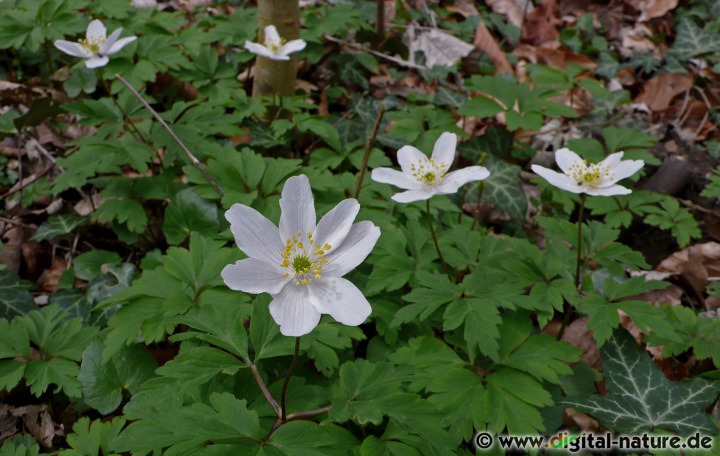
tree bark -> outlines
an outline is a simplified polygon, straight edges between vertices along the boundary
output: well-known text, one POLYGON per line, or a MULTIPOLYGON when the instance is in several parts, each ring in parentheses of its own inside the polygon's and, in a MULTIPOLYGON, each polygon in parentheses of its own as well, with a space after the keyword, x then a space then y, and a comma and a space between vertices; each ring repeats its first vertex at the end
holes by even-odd
MULTIPOLYGON (((294 94, 297 74, 296 57, 292 55, 290 61, 276 61, 259 55, 256 60, 253 88, 253 97, 277 95, 282 96, 289 96, 294 94)), ((280 36, 287 41, 300 38, 300 20, 298 0, 258 0, 259 42, 263 44, 265 40, 264 31, 266 26, 275 25, 280 36)))

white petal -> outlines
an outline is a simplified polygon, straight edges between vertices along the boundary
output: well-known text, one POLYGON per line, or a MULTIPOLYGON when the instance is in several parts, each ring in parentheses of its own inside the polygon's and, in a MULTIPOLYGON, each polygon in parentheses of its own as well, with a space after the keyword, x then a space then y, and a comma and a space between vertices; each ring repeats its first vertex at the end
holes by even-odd
POLYGON ((423 159, 428 157, 416 148, 408 145, 403 147, 398 151, 397 156, 398 163, 400 164, 403 173, 410 175, 412 174, 411 166, 420 162, 423 159))
POLYGON ((108 63, 109 59, 107 56, 96 56, 98 57, 93 57, 85 61, 85 66, 88 68, 96 68, 104 66, 108 63))
POLYGON ((310 301, 319 312, 331 315, 334 319, 340 323, 351 326, 357 326, 365 321, 372 311, 371 307, 367 300, 359 289, 353 284, 345 279, 337 277, 330 277, 315 281, 308 287, 310 301))
POLYGON ((306 47, 307 43, 301 39, 299 39, 290 41, 283 45, 279 53, 286 56, 292 53, 297 52, 302 50, 306 47))
POLYGON ((54 46, 61 51, 67 54, 75 57, 84 58, 88 58, 92 56, 92 53, 90 53, 83 47, 78 43, 61 40, 57 40, 54 42, 54 46))
POLYGON ((256 54, 257 55, 266 57, 271 58, 275 56, 269 49, 262 45, 257 43, 246 41, 244 47, 248 50, 256 54))
POLYGON ((615 185, 610 187, 604 188, 591 188, 584 190, 588 195, 601 196, 608 196, 623 195, 632 193, 631 190, 619 185, 615 185))
POLYGON ((287 180, 283 189, 280 201, 280 206, 282 211, 279 226, 281 239, 285 241, 299 232, 304 236, 308 233, 314 233, 316 217, 313 197, 308 178, 304 175, 291 177, 287 180))
POLYGON ((108 53, 107 52, 117 40, 122 31, 122 28, 118 28, 113 32, 109 35, 103 44, 98 54, 104 55, 108 53))
POLYGON ((90 22, 87 29, 86 33, 86 37, 88 40, 100 38, 106 38, 106 29, 102 22, 96 19, 90 22))
POLYGON ((120 51, 124 47, 128 44, 136 40, 137 38, 135 35, 130 37, 126 37, 120 39, 111 46, 109 50, 104 53, 110 55, 114 54, 120 51))
POLYGON ((622 152, 617 152, 610 155, 600 162, 599 161, 598 166, 606 167, 611 170, 621 162, 624 152, 620 151, 622 152))
POLYGON ((273 54, 268 57, 272 60, 279 61, 289 61, 290 59, 290 57, 286 55, 274 54, 273 54))
POLYGON ((462 186, 469 182, 477 181, 486 179, 491 174, 487 168, 480 166, 471 166, 446 174, 442 182, 439 186, 439 189, 445 193, 455 193, 462 186))
POLYGON ((582 159, 579 155, 567 148, 563 148, 556 151, 555 156, 556 162, 561 170, 566 174, 570 174, 570 167, 573 165, 579 165, 583 167, 586 166, 582 159))
POLYGON ((308 286, 296 285, 290 281, 282 290, 279 294, 273 296, 273 300, 269 306, 269 311, 276 323, 280 324, 280 331, 283 335, 298 337, 309 333, 316 327, 319 322, 321 314, 311 303, 308 294, 308 286))
POLYGON ((432 158, 439 166, 442 162, 449 167, 454 161, 457 142, 457 134, 446 132, 439 137, 434 146, 432 154, 432 158))
POLYGON ((623 179, 631 176, 641 169, 644 165, 644 161, 640 160, 625 160, 616 165, 615 167, 610 169, 610 177, 616 182, 623 179))
POLYGON ((265 27, 264 32, 264 36, 265 42, 277 42, 281 41, 281 39, 277 30, 275 26, 274 25, 270 25, 265 27))
POLYGON ((441 193, 435 189, 421 188, 422 189, 410 190, 405 192, 397 193, 391 197, 394 201, 402 203, 408 203, 418 201, 426 200, 436 194, 441 193))
POLYGON ((577 182, 566 175, 546 168, 538 165, 532 165, 531 167, 534 172, 542 177, 551 184, 563 190, 569 191, 573 193, 582 193, 586 190, 585 186, 578 185, 577 182))
POLYGON ((280 264, 282 260, 280 254, 284 249, 284 245, 281 240, 278 228, 260 213, 254 209, 242 204, 234 204, 225 214, 225 218, 230 222, 232 231, 237 245, 247 256, 265 261, 272 264, 280 264))
POLYGON ((373 180, 380 183, 385 183, 393 185, 403 189, 417 189, 422 185, 412 176, 390 168, 377 168, 372 171, 371 178, 373 180))
POLYGON ((229 288, 255 294, 266 292, 272 294, 276 294, 280 292, 286 283, 290 281, 291 277, 286 277, 284 271, 277 265, 268 263, 262 260, 252 258, 248 258, 227 266, 222 270, 221 275, 225 283, 229 288))
POLYGON ((380 235, 380 229, 369 221, 363 221, 353 225, 348 234, 338 249, 332 251, 326 257, 328 262, 323 268, 323 281, 325 277, 341 277, 359 265, 367 257, 374 247, 380 235))
POLYGON ((318 224, 313 235, 316 246, 330 245, 331 249, 328 253, 332 253, 333 250, 339 248, 343 242, 351 228, 354 220, 360 208, 356 199, 347 199, 342 201, 322 218, 318 224))

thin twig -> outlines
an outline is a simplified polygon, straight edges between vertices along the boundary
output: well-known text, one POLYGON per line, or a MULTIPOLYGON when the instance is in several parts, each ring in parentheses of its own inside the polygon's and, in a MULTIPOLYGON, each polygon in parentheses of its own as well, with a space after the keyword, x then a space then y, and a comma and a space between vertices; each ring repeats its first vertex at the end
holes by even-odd
POLYGON ((429 69, 425 66, 416 64, 412 62, 401 59, 382 53, 367 48, 359 44, 337 39, 333 37, 328 35, 324 35, 324 38, 329 41, 348 46, 366 52, 370 53, 379 57, 393 62, 406 67, 416 69, 422 69, 426 70, 429 69))
POLYGON ((198 169, 213 187, 220 196, 225 196, 225 193, 215 180, 210 175, 204 166, 190 151, 177 136, 169 126, 159 115, 129 83, 123 78, 119 74, 115 74, 115 77, 122 82, 153 116, 165 129, 168 133, 190 160, 194 166, 198 169))
POLYGON ((372 148, 376 138, 385 110, 384 104, 381 104, 369 139, 366 148, 362 163, 356 184, 354 194, 354 198, 357 199, 360 191, 361 186, 367 167, 372 148))
POLYGON ((55 167, 55 163, 53 163, 38 173, 37 173, 22 180, 19 186, 14 187, 4 194, 0 195, 0 199, 3 199, 16 193, 21 191, 27 187, 31 185, 42 177, 55 167))

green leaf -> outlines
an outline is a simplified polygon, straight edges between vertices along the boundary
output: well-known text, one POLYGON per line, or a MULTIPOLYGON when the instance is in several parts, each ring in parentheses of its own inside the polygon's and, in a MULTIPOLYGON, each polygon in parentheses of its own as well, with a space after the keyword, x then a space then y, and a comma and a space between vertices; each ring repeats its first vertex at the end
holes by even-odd
POLYGON ((452 330, 464 324, 464 337, 470 347, 478 347, 481 353, 498 362, 498 345, 497 340, 500 335, 498 328, 502 321, 497 307, 482 299, 457 299, 448 306, 443 316, 443 327, 444 331, 452 330))
POLYGON ((482 411, 484 418, 489 424, 488 428, 495 433, 501 433, 506 427, 508 433, 519 435, 534 434, 545 430, 541 415, 537 408, 554 404, 550 395, 532 376, 513 369, 503 368, 486 377, 486 391, 483 403, 484 407, 482 411))
POLYGON ((172 360, 156 370, 158 374, 165 377, 169 377, 177 379, 179 383, 184 385, 201 384, 205 383, 217 375, 221 374, 230 375, 234 375, 239 369, 247 366, 232 355, 211 347, 197 347, 183 351, 172 360))
POLYGON ((356 327, 342 325, 340 324, 329 324, 325 323, 319 325, 307 336, 301 340, 301 349, 314 361, 316 368, 326 376, 330 378, 339 365, 338 351, 344 349, 353 347, 353 340, 364 340, 365 336, 362 330, 356 327))
POLYGON ((95 249, 77 256, 73 260, 73 267, 77 278, 88 281, 92 280, 102 273, 101 269, 103 265, 110 264, 120 264, 122 261, 120 257, 117 253, 99 249, 95 249))
MULTIPOLYGON (((210 405, 198 402, 188 406, 144 418, 130 424, 120 435, 113 445, 115 451, 135 453, 148 452, 170 447, 169 455, 179 451, 189 454, 197 454, 201 448, 211 441, 236 440, 245 440, 249 446, 253 447, 257 445, 256 441, 261 437, 257 412, 247 409, 247 401, 238 399, 229 393, 211 393, 210 398, 210 405)), ((253 454, 246 451, 237 453, 237 449, 230 454, 253 454)))
POLYGON ((29 291, 34 288, 31 282, 21 279, 15 274, 7 270, 0 270, 0 317, 11 318, 18 315, 24 315, 37 307, 29 291))
POLYGON ((165 218, 163 224, 163 231, 169 243, 173 245, 179 244, 192 234, 213 235, 219 230, 218 213, 217 208, 214 204, 199 197, 190 187, 177 193, 172 199, 165 213, 165 218))
POLYGON ((539 380, 545 380, 555 384, 560 384, 560 375, 569 375, 573 372, 567 363, 579 361, 582 354, 582 350, 565 342, 555 340, 552 336, 541 334, 529 338, 515 350, 500 361, 503 365, 523 371, 535 377, 539 380))
MULTIPOLYGON (((484 165, 490 170, 490 176, 482 182, 483 187, 482 198, 487 200, 497 207, 504 210, 513 218, 517 220, 524 220, 527 209, 527 200, 521 185, 520 174, 521 168, 517 165, 508 163, 505 161, 488 156, 484 165)), ((466 197, 466 202, 476 201, 479 190, 479 183, 471 188, 466 197)))
POLYGON ((173 341, 182 340, 193 337, 213 344, 243 358, 248 360, 248 349, 247 332, 244 326, 243 317, 243 309, 238 303, 225 301, 214 305, 207 305, 178 318, 178 322, 198 331, 187 331, 172 338, 173 341))
POLYGON ((718 40, 718 33, 708 30, 702 30, 691 18, 686 18, 681 21, 676 30, 676 36, 675 41, 672 46, 668 51, 668 56, 680 61, 684 61, 705 54, 717 52, 720 48, 720 43, 718 40))
POLYGON ((124 347, 106 363, 102 362, 103 343, 95 340, 83 353, 80 373, 77 378, 82 384, 82 395, 85 402, 102 414, 106 415, 115 411, 122 401, 123 391, 127 391, 131 394, 137 392, 143 383, 154 376, 154 372, 157 366, 153 357, 144 346, 137 344, 124 347))
POLYGON ((48 303, 56 305, 72 318, 80 318, 84 323, 88 323, 90 319, 91 305, 86 296, 83 292, 77 289, 59 289, 52 293, 49 298, 48 303))
POLYGON ((250 336, 254 350, 254 361, 256 362, 261 359, 279 356, 289 355, 293 353, 293 343, 292 338, 285 337, 280 334, 279 326, 272 318, 269 312, 269 304, 271 300, 268 295, 260 295, 254 298, 252 316, 250 322, 250 336))
POLYGON ((60 214, 62 215, 52 216, 39 227, 33 239, 37 241, 42 241, 69 234, 79 227, 84 226, 87 222, 87 218, 69 214, 60 214))
POLYGON ((59 453, 62 456, 96 456, 100 454, 108 456, 112 454, 111 448, 126 423, 125 419, 121 417, 115 417, 110 421, 104 422, 100 420, 95 420, 91 422, 88 417, 83 417, 74 423, 72 428, 73 432, 67 436, 67 442, 71 449, 63 450, 59 453))
POLYGON ((670 381, 652 362, 648 355, 625 330, 620 329, 614 333, 612 338, 604 345, 601 351, 608 394, 603 396, 597 395, 582 399, 570 398, 561 402, 564 405, 589 414, 599 419, 604 426, 621 434, 638 434, 642 432, 672 432, 682 435, 690 435, 696 432, 712 435, 718 434, 718 428, 710 419, 705 411, 715 400, 720 388, 720 383, 697 378, 690 381, 678 382, 670 381))

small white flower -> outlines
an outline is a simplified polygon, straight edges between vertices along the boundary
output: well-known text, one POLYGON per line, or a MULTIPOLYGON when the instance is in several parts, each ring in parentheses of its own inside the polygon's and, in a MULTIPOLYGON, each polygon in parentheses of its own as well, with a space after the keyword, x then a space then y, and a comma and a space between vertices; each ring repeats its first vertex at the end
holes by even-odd
POLYGON ((435 144, 430 158, 414 147, 408 145, 401 148, 398 152, 397 156, 402 172, 389 168, 377 168, 373 170, 371 177, 376 182, 391 184, 407 191, 393 195, 392 199, 398 202, 404 203, 425 200, 437 194, 451 194, 457 192, 460 187, 469 182, 486 179, 491 173, 483 166, 472 166, 448 173, 447 171, 454 160, 457 138, 455 134, 446 132, 441 135, 435 144))
POLYGON ((361 263, 371 251, 380 236, 380 230, 372 222, 364 221, 353 224, 360 207, 356 199, 346 199, 326 214, 317 225, 313 197, 308 178, 302 175, 289 178, 284 187, 280 200, 281 214, 279 228, 258 212, 246 205, 235 204, 225 214, 238 246, 248 257, 224 268, 221 274, 228 288, 249 293, 270 293, 273 299, 269 307, 271 315, 280 326, 281 333, 287 336, 299 336, 310 333, 319 322, 321 314, 328 314, 343 325, 358 326, 371 314, 370 304, 357 287, 342 277, 361 263))
POLYGON ((298 39, 287 42, 279 36, 277 29, 273 24, 266 27, 264 32, 265 40, 264 44, 254 43, 246 41, 244 47, 255 54, 269 58, 273 60, 277 60, 286 61, 290 59, 289 54, 300 51, 305 48, 307 43, 303 39, 298 39))
POLYGON ((553 185, 561 189, 575 193, 585 193, 590 195, 608 196, 630 194, 631 190, 615 183, 634 174, 644 166, 644 162, 640 160, 621 160, 625 152, 613 153, 598 164, 589 164, 578 155, 565 147, 555 152, 556 161, 563 174, 538 165, 532 165, 532 170, 553 185))
POLYGON ((72 56, 86 59, 85 64, 87 68, 94 68, 101 67, 107 64, 109 60, 107 56, 117 53, 126 45, 137 39, 136 36, 127 37, 118 39, 122 31, 122 28, 116 30, 109 36, 107 36, 106 28, 100 20, 93 20, 88 26, 86 33, 86 38, 76 43, 63 40, 58 40, 54 42, 55 47, 61 51, 72 56))
POLYGON ((145 9, 156 8, 157 6, 157 0, 132 0, 131 3, 132 6, 138 9, 145 9))

